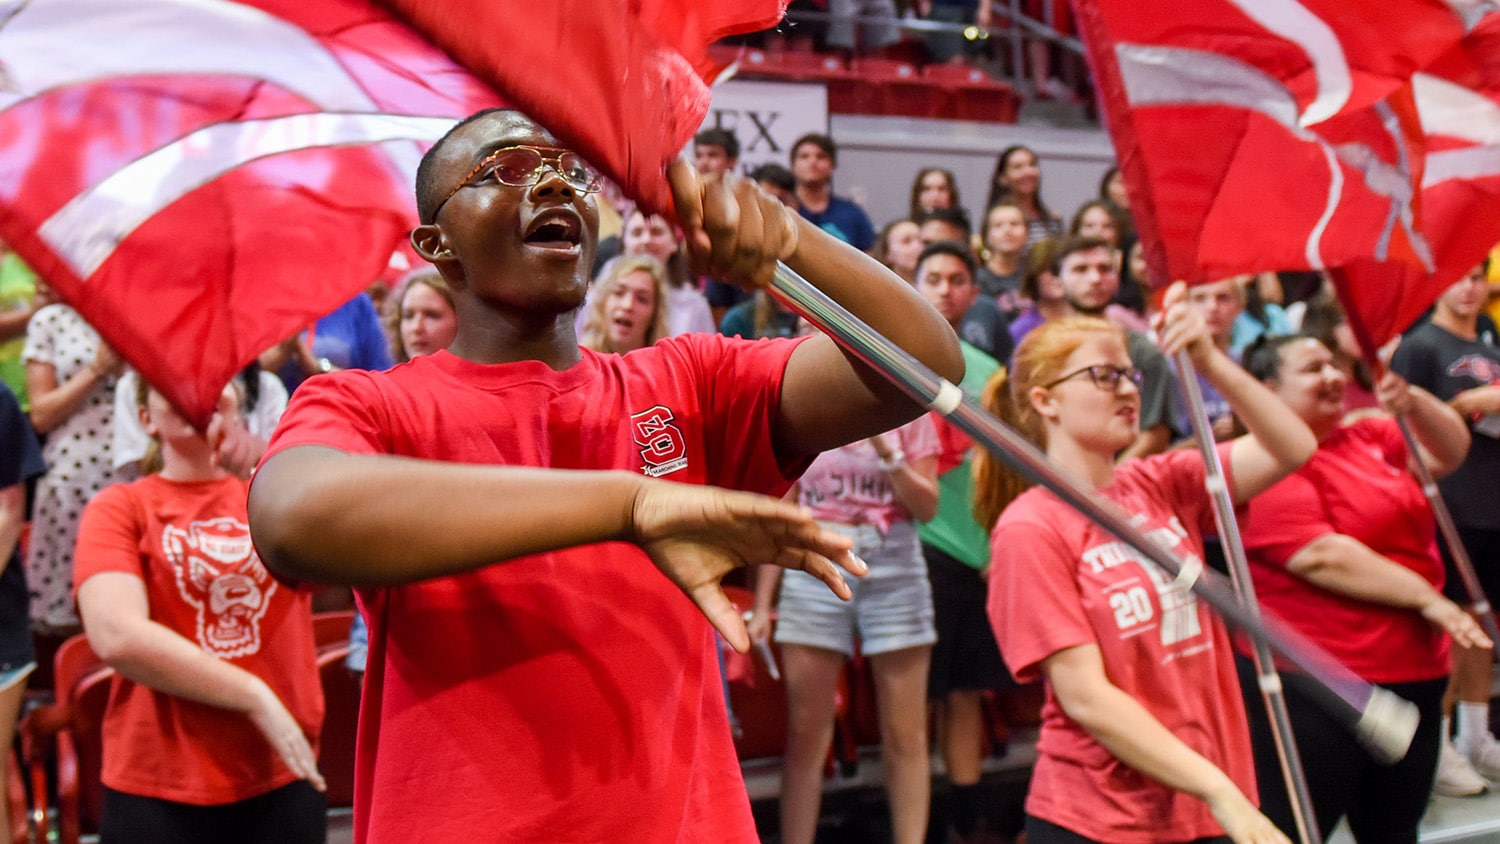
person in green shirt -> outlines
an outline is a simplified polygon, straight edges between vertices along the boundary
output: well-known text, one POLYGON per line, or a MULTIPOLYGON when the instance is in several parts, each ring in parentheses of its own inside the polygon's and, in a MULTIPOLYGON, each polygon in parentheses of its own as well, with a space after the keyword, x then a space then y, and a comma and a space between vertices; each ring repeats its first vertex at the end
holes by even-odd
MULTIPOLYGON (((982 819, 980 781, 986 749, 981 693, 1012 684, 999 653, 986 612, 987 585, 983 575, 990 558, 988 531, 977 522, 973 511, 974 489, 971 472, 973 440, 935 413, 940 442, 937 513, 932 520, 919 524, 918 535, 929 572, 938 637, 929 669, 928 697, 939 716, 937 733, 949 783, 949 841, 978 841, 982 819)), ((960 243, 929 244, 918 259, 915 289, 957 329, 979 294, 975 260, 960 243)), ((989 378, 1002 367, 996 359, 961 339, 960 344, 966 366, 961 389, 976 398, 989 378)))
POLYGON ((30 404, 25 384, 25 366, 22 355, 27 325, 36 308, 37 276, 7 245, 0 243, 0 378, 14 393, 24 411, 29 411, 30 404))

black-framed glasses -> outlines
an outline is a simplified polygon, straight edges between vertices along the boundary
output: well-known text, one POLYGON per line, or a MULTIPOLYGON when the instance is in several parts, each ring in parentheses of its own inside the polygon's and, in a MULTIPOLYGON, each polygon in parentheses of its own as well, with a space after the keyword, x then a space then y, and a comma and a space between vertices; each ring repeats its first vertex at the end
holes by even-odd
POLYGON ((581 193, 596 193, 601 187, 601 175, 575 152, 563 149, 525 145, 517 145, 497 149, 481 161, 436 206, 432 215, 434 220, 442 207, 462 188, 491 181, 512 187, 531 187, 542 179, 545 169, 550 166, 575 190, 581 193))
POLYGON ((1132 367, 1123 368, 1107 364, 1097 364, 1081 368, 1044 385, 1047 389, 1086 373, 1097 388, 1109 392, 1117 391, 1122 380, 1127 379, 1139 388, 1144 375, 1138 368, 1132 367))

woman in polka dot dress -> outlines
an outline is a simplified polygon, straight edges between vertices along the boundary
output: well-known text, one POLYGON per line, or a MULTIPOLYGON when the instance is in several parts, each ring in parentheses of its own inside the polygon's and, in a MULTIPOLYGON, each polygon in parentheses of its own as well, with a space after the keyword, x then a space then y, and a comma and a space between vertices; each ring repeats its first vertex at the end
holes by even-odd
POLYGON ((78 520, 85 504, 106 485, 135 478, 135 467, 113 468, 111 449, 114 386, 125 365, 123 360, 72 307, 55 303, 38 310, 28 325, 24 355, 33 426, 47 438, 42 452, 49 469, 37 482, 32 532, 26 561, 33 627, 46 633, 65 634, 80 630, 72 596, 72 560, 78 520))

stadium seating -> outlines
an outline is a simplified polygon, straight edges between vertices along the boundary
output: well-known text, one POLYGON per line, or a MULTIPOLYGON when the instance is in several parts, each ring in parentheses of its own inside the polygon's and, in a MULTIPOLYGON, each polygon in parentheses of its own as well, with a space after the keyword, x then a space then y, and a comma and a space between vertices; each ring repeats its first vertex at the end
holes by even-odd
POLYGON ((318 766, 326 781, 329 809, 352 806, 354 787, 354 765, 361 684, 343 664, 348 652, 347 625, 343 642, 320 650, 318 657, 318 669, 325 700, 325 713, 319 747, 318 766))
POLYGON ((348 645, 355 610, 339 610, 314 614, 313 622, 315 645, 319 652, 340 645, 348 645))
POLYGON ((1015 123, 1019 112, 1020 98, 1011 85, 993 79, 981 69, 961 64, 928 64, 922 70, 922 77, 945 91, 946 101, 942 116, 959 120, 999 123, 1015 123))
POLYGON ((50 759, 55 766, 59 841, 63 844, 76 844, 83 835, 97 832, 103 796, 100 772, 102 765, 102 722, 115 672, 103 664, 89 646, 86 637, 80 634, 66 640, 53 657, 54 703, 30 711, 20 725, 24 758, 30 777, 34 818, 44 824, 48 813, 46 765, 50 759))

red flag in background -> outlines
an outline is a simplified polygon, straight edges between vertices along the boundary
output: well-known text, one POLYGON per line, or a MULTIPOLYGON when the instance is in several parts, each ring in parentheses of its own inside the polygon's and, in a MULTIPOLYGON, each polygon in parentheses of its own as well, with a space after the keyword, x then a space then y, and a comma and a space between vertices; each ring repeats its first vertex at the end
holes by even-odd
POLYGON ((1331 274, 1345 302, 1380 302, 1355 330, 1370 350, 1404 330, 1431 305, 1437 296, 1481 261, 1500 240, 1500 16, 1490 15, 1477 21, 1462 43, 1413 78, 1417 106, 1426 138, 1427 154, 1421 194, 1423 228, 1433 252, 1435 269, 1432 273, 1407 265, 1360 260, 1331 274))
POLYGON ((1423 144, 1409 85, 1410 75, 1459 41, 1463 31, 1458 17, 1439 0, 1397 0, 1376 4, 1318 0, 1077 0, 1078 15, 1146 256, 1156 278, 1206 281, 1265 269, 1329 268, 1367 255, 1424 265, 1429 253, 1416 225, 1423 144))
POLYGON ((33 0, 14 8, 0 32, 0 235, 141 372, 197 423, 205 423, 224 383, 258 353, 332 310, 385 272, 393 250, 415 222, 412 181, 422 148, 474 109, 500 104, 494 94, 440 52, 366 0, 202 0, 33 0))
POLYGON ((707 57, 707 46, 727 35, 769 28, 781 21, 788 0, 451 0, 442 4, 425 0, 381 0, 419 30, 590 161, 638 201, 653 211, 670 212, 673 202, 662 170, 700 127, 711 100, 707 83, 718 70, 707 57))

